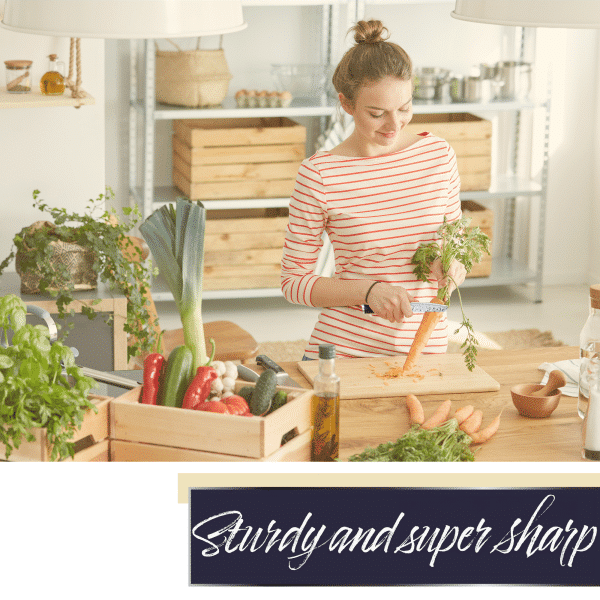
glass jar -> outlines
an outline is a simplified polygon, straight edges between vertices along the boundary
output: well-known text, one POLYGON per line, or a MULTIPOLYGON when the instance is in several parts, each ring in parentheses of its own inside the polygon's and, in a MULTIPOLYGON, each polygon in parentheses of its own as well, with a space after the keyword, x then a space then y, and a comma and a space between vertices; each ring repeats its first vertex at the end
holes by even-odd
POLYGON ((592 285, 590 288, 590 298, 589 315, 580 335, 580 370, 578 394, 578 414, 582 419, 585 415, 590 395, 591 385, 595 380, 600 370, 600 285, 592 285))
POLYGON ((32 61, 26 60, 10 60, 5 61, 6 73, 6 88, 8 93, 29 93, 31 90, 31 69, 32 61))
POLYGON ((63 95, 65 88, 64 62, 57 60, 57 55, 52 53, 49 57, 48 71, 43 75, 40 81, 40 88, 43 95, 63 95))

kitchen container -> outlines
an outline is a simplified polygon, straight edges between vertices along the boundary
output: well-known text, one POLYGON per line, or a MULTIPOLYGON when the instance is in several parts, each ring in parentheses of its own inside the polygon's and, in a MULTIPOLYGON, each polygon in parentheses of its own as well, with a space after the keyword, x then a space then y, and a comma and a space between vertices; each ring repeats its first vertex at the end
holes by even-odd
POLYGON ((443 92, 443 84, 449 80, 450 74, 449 70, 436 67, 422 67, 414 69, 414 76, 413 80, 414 86, 413 94, 415 99, 420 100, 428 100, 430 101, 441 100, 440 96, 443 92))
POLYGON ((282 117, 265 118, 173 120, 173 184, 192 200, 204 200, 287 197, 291 195, 300 163, 305 158, 306 128, 292 120, 282 117))
MULTIPOLYGON (((281 407, 264 417, 254 416, 250 417, 213 413, 140 403, 141 387, 136 388, 113 400, 111 406, 111 460, 128 462, 165 461, 310 461, 310 454, 312 389, 303 390, 278 386, 276 390, 284 390, 296 396, 281 407), (282 445, 283 436, 291 439, 282 445)), ((254 383, 238 381, 235 387, 236 392, 244 386, 254 386, 254 383)))
POLYGON ((294 98, 316 98, 324 96, 334 97, 335 93, 331 80, 333 73, 332 66, 323 64, 271 64, 271 74, 274 84, 279 92, 289 91, 294 98))
POLYGON ((600 373, 600 285, 596 284, 590 286, 589 299, 589 314, 585 324, 580 333, 580 371, 578 387, 578 402, 577 409, 580 417, 584 418, 589 402, 591 386, 600 373))
POLYGON ((282 252, 288 220, 288 208, 269 208, 269 209, 215 210, 208 211, 206 221, 203 284, 204 290, 235 289, 280 288, 282 252))
POLYGON ((483 85, 483 79, 478 76, 459 76, 451 78, 450 82, 450 94, 453 102, 469 102, 474 103, 482 101, 483 85))
POLYGON ((498 91, 497 99, 507 101, 526 101, 531 90, 532 82, 532 64, 527 62, 513 61, 501 61, 496 64, 496 77, 502 84, 498 91))
POLYGON ((533 396, 534 393, 542 389, 544 386, 540 384, 519 384, 511 387, 511 395, 513 402, 519 413, 523 416, 533 418, 548 418, 558 406, 562 394, 560 390, 550 396, 533 396))
POLYGON ((417 134, 428 131, 448 141, 456 153, 461 182, 461 191, 488 190, 491 180, 491 150, 492 122, 468 113, 440 113, 438 114, 415 114, 406 128, 408 132, 417 134))
POLYGON ((5 61, 6 79, 6 88, 8 93, 29 93, 31 90, 31 69, 32 61, 26 60, 10 60, 5 61))
MULTIPOLYGON (((98 413, 88 409, 79 430, 75 432, 73 439, 75 452, 74 457, 66 460, 78 462, 105 462, 109 460, 109 407, 112 399, 108 397, 89 394, 88 399, 96 405, 98 413)), ((31 442, 23 440, 18 449, 13 450, 8 460, 16 462, 49 462, 52 449, 48 442, 47 433, 44 428, 35 428, 30 431, 35 436, 35 440, 31 442)), ((0 442, 0 460, 5 460, 5 446, 0 442)))

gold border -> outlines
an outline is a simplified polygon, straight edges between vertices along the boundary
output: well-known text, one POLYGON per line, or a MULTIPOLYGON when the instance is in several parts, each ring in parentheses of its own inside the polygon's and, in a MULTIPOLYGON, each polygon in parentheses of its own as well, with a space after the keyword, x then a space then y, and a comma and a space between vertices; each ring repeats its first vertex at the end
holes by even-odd
POLYGON ((600 487, 600 474, 582 473, 517 473, 473 474, 439 473, 415 474, 393 473, 359 473, 345 474, 325 473, 321 474, 307 473, 284 474, 277 473, 178 473, 178 503, 188 504, 189 488, 218 487, 402 487, 485 488, 512 487, 520 488, 543 487, 600 487))

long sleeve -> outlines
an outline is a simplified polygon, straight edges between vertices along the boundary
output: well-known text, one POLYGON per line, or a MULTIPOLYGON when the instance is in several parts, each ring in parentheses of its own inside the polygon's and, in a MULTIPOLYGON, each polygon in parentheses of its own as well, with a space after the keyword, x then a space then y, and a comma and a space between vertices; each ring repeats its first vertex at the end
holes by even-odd
POLYGON ((448 202, 447 206, 446 217, 449 222, 453 222, 459 219, 462 214, 459 194, 460 190, 460 178, 457 165, 456 155, 454 149, 448 144, 448 169, 449 173, 448 182, 448 202))
POLYGON ((290 200, 289 211, 289 219, 283 251, 281 274, 281 289, 286 299, 293 303, 312 306, 311 295, 312 288, 320 276, 313 272, 323 243, 322 237, 327 222, 326 197, 321 175, 310 159, 305 159, 301 165, 296 179, 295 188, 290 200))

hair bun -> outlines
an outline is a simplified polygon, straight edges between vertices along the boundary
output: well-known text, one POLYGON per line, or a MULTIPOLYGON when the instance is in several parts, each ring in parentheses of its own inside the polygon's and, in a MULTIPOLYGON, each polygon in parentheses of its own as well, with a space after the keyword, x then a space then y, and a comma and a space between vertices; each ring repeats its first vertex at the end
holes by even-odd
POLYGON ((380 20, 371 20, 367 21, 358 21, 354 27, 350 30, 354 30, 354 39, 357 44, 374 44, 385 41, 389 38, 389 32, 386 27, 385 28, 380 20), (387 34, 384 37, 384 32, 387 34))

